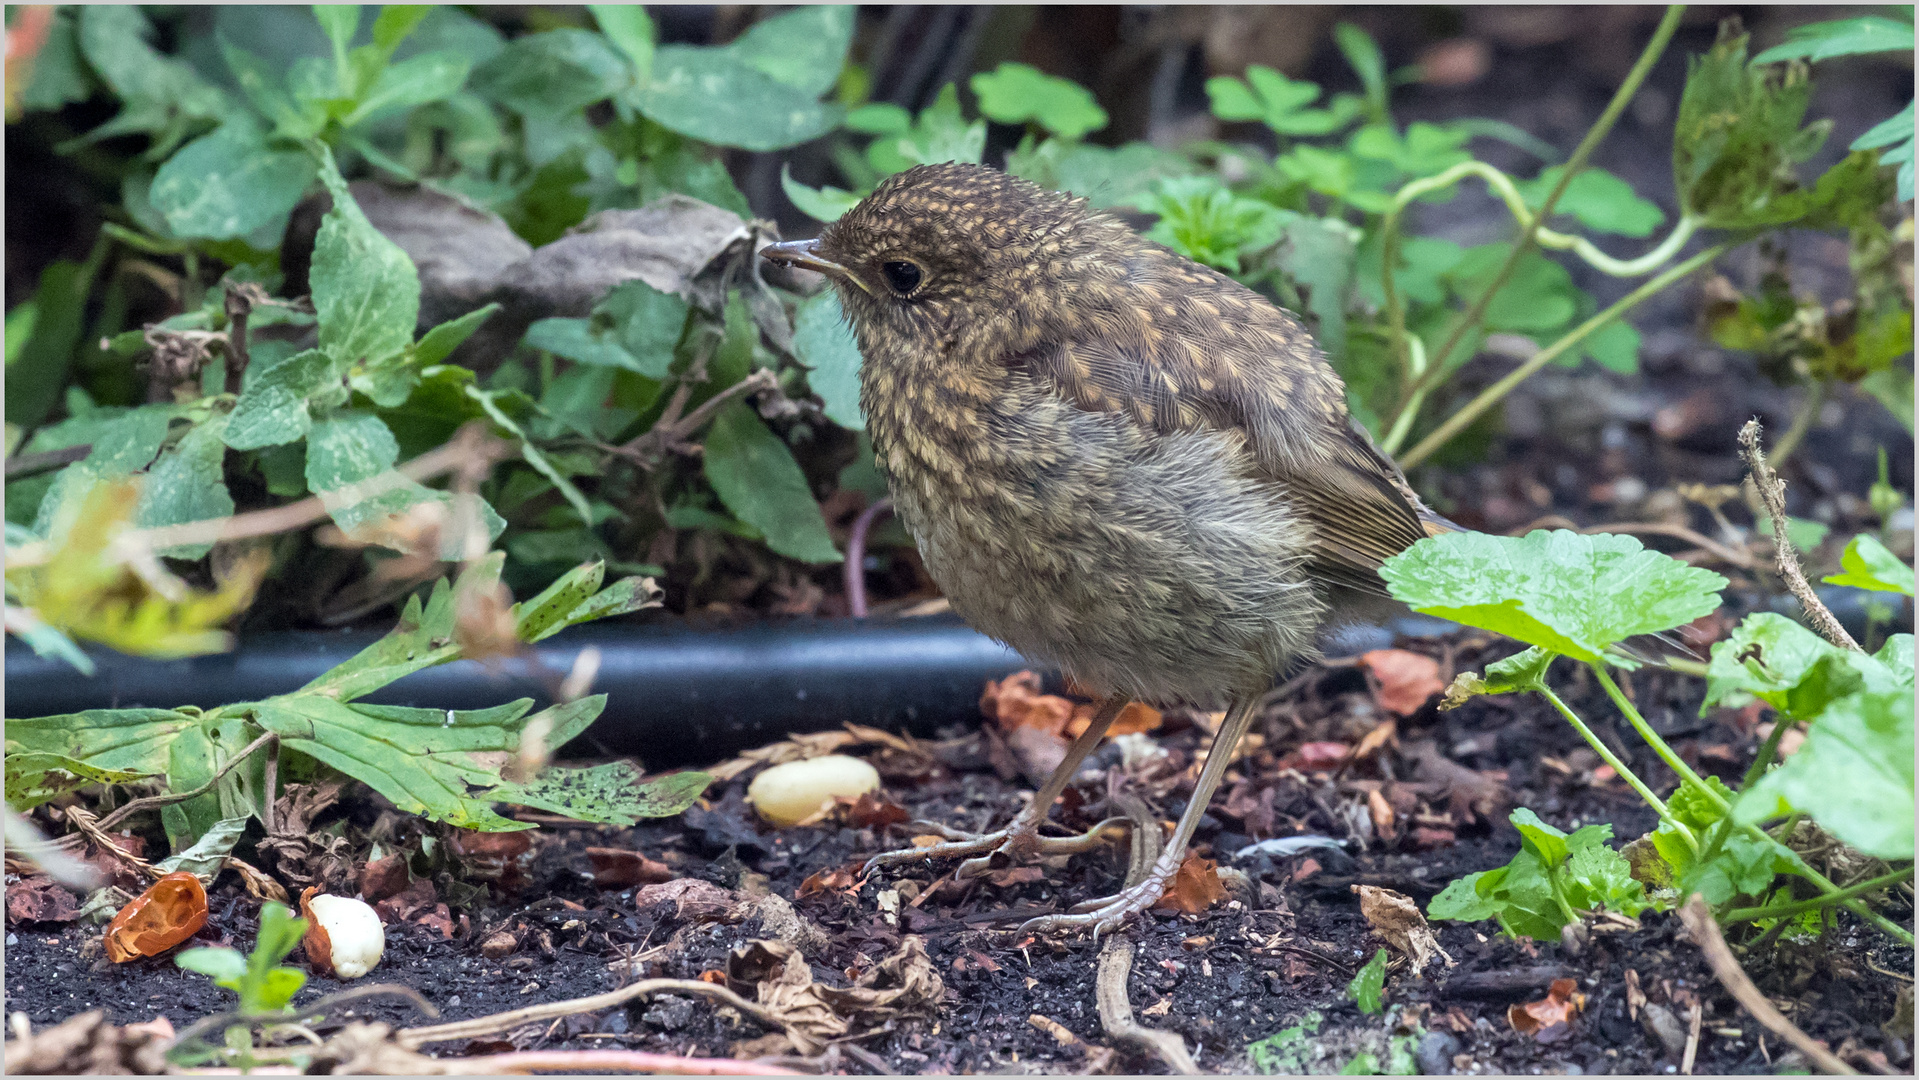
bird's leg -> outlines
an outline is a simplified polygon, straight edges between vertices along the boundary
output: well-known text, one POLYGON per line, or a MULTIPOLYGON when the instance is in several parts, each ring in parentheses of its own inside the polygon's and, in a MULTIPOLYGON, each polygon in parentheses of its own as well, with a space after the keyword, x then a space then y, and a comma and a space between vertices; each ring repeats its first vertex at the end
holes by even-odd
POLYGON ((1081 835, 1070 837, 1041 837, 1037 829, 1082 763, 1100 741, 1130 699, 1116 694, 1101 701, 1087 728, 1069 747, 1064 758, 1026 808, 1005 828, 982 834, 969 834, 938 825, 932 826, 948 842, 887 852, 875 856, 866 863, 863 874, 879 868, 940 857, 972 856, 955 871, 958 878, 975 877, 989 870, 1038 855, 1070 853, 1086 850, 1097 844, 1108 822, 1102 822, 1081 835))
POLYGON ((1243 694, 1234 700, 1214 740, 1188 806, 1151 872, 1139 882, 1112 896, 1081 903, 1066 914, 1043 916, 1028 921, 1020 928, 1023 933, 1043 934, 1058 930, 1091 929, 1095 936, 1120 927, 1129 918, 1147 909, 1161 897, 1180 866, 1186 848, 1242 738, 1252 723, 1261 694, 1243 694))

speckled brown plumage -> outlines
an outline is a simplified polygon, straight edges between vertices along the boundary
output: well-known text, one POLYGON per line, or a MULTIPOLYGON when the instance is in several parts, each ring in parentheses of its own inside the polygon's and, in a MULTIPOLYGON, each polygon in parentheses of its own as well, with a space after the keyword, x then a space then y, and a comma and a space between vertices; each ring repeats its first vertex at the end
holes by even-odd
POLYGON ((831 273, 863 354, 862 402, 878 460, 930 572, 972 625, 1103 694, 1164 704, 1252 700, 1286 669, 1313 655, 1318 632, 1339 607, 1363 595, 1384 595, 1376 567, 1427 533, 1432 518, 1347 413, 1343 386, 1301 324, 1258 294, 1143 237, 1083 203, 984 167, 926 165, 892 177, 811 243, 779 246, 768 255, 831 273))

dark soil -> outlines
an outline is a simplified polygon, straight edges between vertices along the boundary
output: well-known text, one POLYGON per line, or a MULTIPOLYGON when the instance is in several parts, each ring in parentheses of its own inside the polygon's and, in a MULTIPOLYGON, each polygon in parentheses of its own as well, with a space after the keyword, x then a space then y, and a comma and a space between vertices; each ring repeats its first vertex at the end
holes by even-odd
MULTIPOLYGON (((1595 755, 1537 698, 1480 698, 1449 714, 1427 707, 1399 724, 1398 746, 1343 774, 1286 772, 1280 762, 1306 741, 1353 739, 1385 718, 1356 669, 1334 666, 1310 675, 1270 703, 1257 730, 1265 741, 1236 767, 1247 788, 1274 788, 1269 824, 1222 792, 1198 838, 1202 850, 1249 875, 1234 897, 1197 916, 1155 912, 1128 931, 1138 944, 1129 995, 1143 1022, 1181 1033, 1206 1071, 1249 1072, 1247 1046, 1320 1013, 1324 1023, 1296 1049, 1295 1067, 1334 1072, 1396 1030, 1420 1032, 1427 1066, 1496 1074, 1548 1071, 1670 1072, 1680 1058, 1625 1012, 1629 968, 1649 1001, 1685 1021, 1695 1001, 1703 1010, 1695 1072, 1771 1071, 1794 1063, 1718 986, 1673 916, 1648 914, 1640 931, 1596 934, 1581 950, 1492 936, 1493 925, 1436 924, 1441 945, 1458 964, 1388 975, 1386 1016, 1362 1016, 1345 985, 1380 944, 1360 914, 1352 885, 1381 885, 1425 902, 1455 876, 1503 863, 1519 846, 1504 813, 1523 804, 1563 828, 1608 821, 1621 842, 1654 825, 1652 814, 1618 780, 1591 782, 1595 755), (1286 858, 1232 858, 1253 833, 1319 833, 1347 839, 1368 787, 1390 791, 1409 821, 1446 823, 1457 839, 1443 844, 1403 826, 1394 838, 1286 858), (1560 976, 1575 978, 1589 1003, 1572 1028, 1544 1044, 1511 1028, 1506 1007, 1538 998, 1560 976), (1428 748, 1496 783, 1497 805, 1474 808, 1462 772, 1430 765, 1428 748)), ((540 829, 535 868, 523 889, 481 891, 450 939, 421 924, 395 923, 376 979, 415 987, 453 1020, 605 992, 635 977, 699 978, 746 942, 775 935, 756 917, 677 915, 674 902, 636 906, 636 889, 596 889, 585 847, 635 849, 685 877, 706 879, 745 900, 771 891, 824 931, 829 945, 809 957, 817 980, 836 984, 918 934, 948 990, 937 1018, 901 1018, 846 1042, 824 1064, 856 1072, 1075 1072, 1089 1067, 1086 1048, 1064 1046, 1028 1020, 1040 1013, 1095 1047, 1107 1044, 1094 1001, 1097 946, 1088 939, 1037 940, 1017 930, 1019 921, 1119 887, 1124 847, 1074 857, 1023 884, 942 886, 913 906, 951 864, 875 876, 850 894, 829 890, 800 897, 803 882, 911 837, 913 830, 820 826, 771 831, 743 803, 745 775, 715 787, 685 818, 625 830, 555 826, 540 829), (519 941, 509 956, 484 957, 480 943, 502 928, 519 941)), ((228 995, 163 958, 114 966, 100 954, 98 927, 19 927, 7 936, 7 1006, 40 1026, 101 1006, 120 1024, 166 1016, 179 1027, 230 1005, 228 995)), ((1911 971, 1913 955, 1846 917, 1815 944, 1766 946, 1745 959, 1753 976, 1809 1033, 1859 1060, 1908 1066, 1908 1045, 1883 1033, 1900 982, 1876 971, 1911 971)), ((684 999, 644 998, 629 1006, 436 1048, 441 1053, 621 1047, 719 1057, 763 1033, 752 1021, 684 999)), ((927 756, 877 753, 889 796, 914 815, 968 827, 1001 823, 1019 808, 1024 781, 997 775, 988 736, 978 732, 940 744, 927 756)), ((1701 769, 1736 777, 1755 748, 1734 712, 1697 719, 1698 680, 1642 672, 1635 690, 1641 707, 1701 769)), ((1109 783, 1152 793, 1163 818, 1177 815, 1191 780, 1135 784, 1109 745, 1054 814, 1075 829, 1102 817, 1109 783)), ((258 911, 226 878, 204 938, 250 947, 258 911)), ((1464 669, 1511 649, 1455 636, 1399 642, 1464 669)), ((1614 746, 1629 748, 1596 686, 1562 676, 1566 697, 1614 746)), ((401 1026, 428 1022, 396 999, 358 1000, 315 1027, 322 1036, 348 1019, 377 1018, 401 1026)), ((1205 737, 1194 718, 1170 714, 1155 741, 1182 767, 1205 737)), ((1626 759, 1663 791, 1672 779, 1644 750, 1626 759)), ((380 825, 364 802, 349 813, 349 837, 380 825)), ((1164 1071, 1155 1058, 1121 1055, 1119 1071, 1164 1071)), ((295 1006, 339 988, 317 977, 295 1006)))

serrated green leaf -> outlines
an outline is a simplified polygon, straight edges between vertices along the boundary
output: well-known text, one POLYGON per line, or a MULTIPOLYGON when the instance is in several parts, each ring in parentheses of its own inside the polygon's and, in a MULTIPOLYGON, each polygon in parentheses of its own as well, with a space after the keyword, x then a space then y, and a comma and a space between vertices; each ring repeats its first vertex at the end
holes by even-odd
POLYGON ((983 160, 987 124, 982 119, 968 123, 960 107, 956 85, 949 84, 942 88, 932 104, 920 112, 912 127, 896 139, 878 138, 868 148, 868 159, 882 175, 889 175, 915 165, 954 162, 977 164, 983 160))
POLYGON ((1727 836, 1717 853, 1703 862, 1693 861, 1675 877, 1675 886, 1680 896, 1702 893, 1708 903, 1716 907, 1730 903, 1742 897, 1762 898, 1780 874, 1789 871, 1790 863, 1772 843, 1751 837, 1742 832, 1733 832, 1727 836))
POLYGON ((393 110, 414 107, 444 100, 461 90, 469 75, 472 65, 471 59, 450 51, 436 51, 417 55, 384 68, 361 100, 341 121, 343 127, 354 127, 393 110))
POLYGON ((1506 872, 1504 867, 1495 870, 1473 873, 1452 881, 1428 903, 1427 918, 1436 920, 1477 921, 1492 918, 1504 906, 1490 895, 1494 890, 1489 886, 1483 893, 1479 885, 1491 875, 1503 880, 1506 872))
POLYGON ((311 427, 307 398, 338 381, 337 366, 330 356, 320 349, 310 349, 270 365, 249 366, 242 393, 221 436, 231 449, 246 450, 294 443, 304 438, 311 427))
MULTIPOLYGON (((143 529, 230 517, 236 508, 225 481, 224 466, 226 446, 221 438, 230 418, 217 413, 188 432, 175 447, 163 454, 149 470, 135 515, 135 525, 143 529)), ((211 543, 180 545, 160 551, 161 555, 182 559, 200 559, 212 548, 211 543)))
POLYGON ((516 635, 521 641, 531 643, 542 640, 565 626, 567 617, 599 591, 605 570, 603 561, 594 561, 577 566, 555 580, 544 590, 531 599, 517 603, 512 610, 516 621, 516 635))
POLYGON ((1763 821, 1791 809, 1807 813, 1828 832, 1868 855, 1889 859, 1914 858, 1914 695, 1909 688, 1892 692, 1860 692, 1831 703, 1808 730, 1806 740, 1799 750, 1743 793, 1734 807, 1735 819, 1745 824, 1763 821))
POLYGON ((1532 852, 1549 870, 1558 867, 1568 856, 1567 834, 1545 822, 1529 809, 1519 808, 1511 814, 1510 821, 1519 832, 1525 849, 1532 852))
POLYGON ((843 110, 770 76, 725 50, 672 45, 656 49, 651 82, 637 88, 632 99, 643 115, 671 131, 712 144, 759 151, 774 151, 807 142, 831 130, 843 116, 843 110))
POLYGON ((1876 591, 1897 592, 1909 597, 1914 595, 1914 570, 1896 557, 1875 536, 1860 533, 1849 542, 1842 556, 1842 573, 1824 577, 1822 582, 1876 591))
POLYGON ((5 756, 5 801, 16 812, 24 812, 53 798, 97 784, 128 784, 155 774, 129 769, 104 769, 72 757, 55 753, 15 751, 10 741, 5 756))
MULTIPOLYGON (((499 771, 518 746, 532 703, 528 698, 489 709, 464 712, 344 703, 321 695, 301 693, 270 699, 254 707, 255 722, 281 736, 283 743, 370 785, 401 810, 467 828, 504 832, 532 826, 495 814, 485 793, 499 784, 499 771)), ((551 722, 549 741, 557 746, 582 730, 604 708, 604 694, 543 711, 551 722)))
POLYGON ((484 794, 496 801, 545 810, 580 821, 629 826, 644 818, 671 817, 693 803, 712 781, 712 776, 699 772, 678 772, 644 783, 641 772, 628 762, 614 762, 586 768, 549 767, 534 780, 524 784, 502 783, 484 794))
POLYGON ((856 9, 849 5, 812 5, 792 9, 756 22, 722 50, 737 60, 810 98, 818 98, 837 83, 854 33, 856 9))
POLYGON ((719 409, 705 441, 703 458, 705 474, 727 509, 763 534, 768 547, 780 554, 808 563, 836 563, 844 557, 835 549, 819 507, 797 462, 785 442, 775 435, 745 403, 736 400, 719 409))
POLYGON ((489 303, 484 306, 459 317, 433 327, 414 345, 412 361, 423 368, 439 364, 481 327, 489 318, 501 309, 499 303, 489 303))
POLYGON ((565 625, 570 626, 659 606, 661 591, 650 578, 626 577, 603 589, 577 608, 567 617, 565 625))
MULTIPOLYGON (((395 629, 348 660, 322 674, 295 693, 326 695, 341 701, 351 701, 412 673, 456 658, 459 650, 451 642, 454 613, 452 589, 444 578, 434 586, 424 607, 417 595, 409 599, 395 629)), ((462 587, 472 589, 488 588, 497 581, 505 556, 495 551, 461 574, 462 587)))
POLYGON ((5 732, 9 796, 13 789, 14 754, 40 754, 82 762, 89 768, 110 773, 129 773, 141 776, 162 775, 168 770, 170 744, 182 733, 200 725, 198 716, 167 709, 136 708, 95 710, 37 718, 7 718, 5 732))
POLYGON ((312 296, 318 319, 320 348, 342 366, 384 359, 412 344, 419 307, 420 283, 416 268, 402 249, 377 231, 355 204, 329 152, 323 148, 319 174, 335 203, 323 220, 314 249, 311 274, 312 296))
POLYGON ((299 149, 274 149, 251 114, 240 113, 212 133, 190 142, 160 166, 147 193, 154 209, 163 214, 172 233, 180 237, 218 239, 245 237, 283 223, 317 174, 313 156, 299 149))
POLYGON ((628 61, 605 37, 583 29, 563 28, 513 39, 504 50, 475 69, 468 80, 474 91, 537 122, 581 109, 619 93, 633 83, 628 61))
POLYGON ((808 369, 808 385, 824 404, 823 411, 834 423, 851 430, 863 430, 864 422, 859 400, 862 357, 849 325, 844 318, 836 291, 826 290, 802 302, 795 312, 793 342, 794 354, 808 369))
POLYGON ((1030 121, 1063 139, 1076 140, 1107 125, 1108 117, 1090 91, 1069 80, 1048 75, 1029 65, 1013 62, 1002 62, 995 71, 973 74, 969 84, 977 98, 980 113, 991 120, 1008 124, 1024 124, 1030 121))
POLYGON ((1394 597, 1422 612, 1488 630, 1591 663, 1629 664, 1606 649, 1636 635, 1677 628, 1715 609, 1725 578, 1647 549, 1631 536, 1536 530, 1522 539, 1475 533, 1451 533, 1425 539, 1385 563, 1379 571, 1394 597))
POLYGON ((1914 683, 1915 641, 1913 634, 1894 634, 1889 637, 1874 658, 1887 668, 1898 686, 1912 687, 1914 683))
POLYGON ((187 62, 160 53, 147 42, 155 33, 145 14, 135 5, 98 5, 79 8, 79 48, 94 73, 115 92, 122 105, 120 113, 83 137, 89 142, 120 135, 146 132, 154 137, 148 160, 163 160, 187 137, 233 114, 233 109, 225 94, 204 80, 187 62))
POLYGON ((1736 693, 1751 694, 1785 713, 1794 707, 1793 693, 1815 673, 1821 662, 1842 665, 1856 673, 1867 691, 1889 691, 1911 686, 1909 665, 1905 679, 1875 658, 1859 652, 1841 649, 1784 616, 1764 611, 1747 617, 1726 640, 1713 644, 1707 674, 1708 684, 1701 710, 1729 703, 1727 698, 1736 693))
POLYGON ((1713 227, 1728 229, 1766 227, 1796 220, 1811 208, 1810 195, 1797 180, 1794 166, 1810 158, 1820 148, 1832 125, 1828 119, 1800 128, 1810 100, 1810 81, 1805 66, 1794 61, 1781 70, 1746 61, 1747 35, 1727 30, 1706 55, 1692 58, 1676 121, 1673 153, 1675 185, 1681 195, 1681 206, 1713 227))
POLYGON ((1376 1015, 1383 1010, 1385 972, 1388 958, 1386 949, 1378 949, 1368 963, 1364 965, 1349 983, 1347 990, 1348 995, 1364 1015, 1376 1015))

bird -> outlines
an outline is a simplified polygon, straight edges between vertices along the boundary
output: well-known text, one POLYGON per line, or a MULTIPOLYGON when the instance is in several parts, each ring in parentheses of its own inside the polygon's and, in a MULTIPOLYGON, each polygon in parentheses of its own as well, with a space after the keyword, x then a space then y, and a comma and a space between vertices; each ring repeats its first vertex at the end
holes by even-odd
POLYGON ((924 164, 889 177, 814 239, 770 244, 760 254, 775 264, 818 271, 832 283, 861 354, 860 399, 876 461, 931 576, 967 623, 1038 663, 1055 667, 1098 700, 1092 721, 1027 807, 1004 828, 976 834, 941 828, 945 842, 874 856, 867 871, 933 858, 971 855, 955 872, 963 878, 1034 856, 1088 850, 1099 829, 1071 838, 1038 833, 1055 800, 1128 702, 1225 710, 1190 801, 1151 871, 1132 887, 1026 923, 1025 932, 1112 931, 1152 905, 1167 889, 1220 780, 1273 681, 1314 660, 1327 629, 1391 610, 1379 565, 1425 537, 1458 528, 1428 508, 1348 411, 1344 385, 1304 325, 1262 295, 1149 239, 1086 201, 977 164, 924 164))

